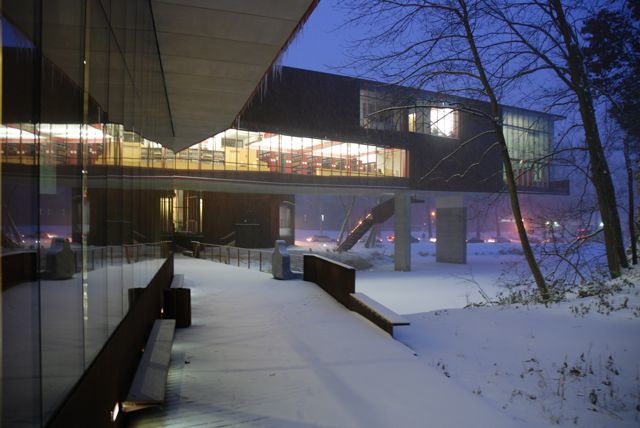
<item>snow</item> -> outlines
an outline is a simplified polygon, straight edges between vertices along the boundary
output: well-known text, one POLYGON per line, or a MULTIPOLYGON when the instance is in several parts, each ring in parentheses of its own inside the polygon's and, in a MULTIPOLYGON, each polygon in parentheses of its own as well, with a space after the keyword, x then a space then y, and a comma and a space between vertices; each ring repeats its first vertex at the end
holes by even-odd
MULTIPOLYGON (((524 264, 515 244, 469 244, 467 265, 436 264, 433 244, 412 244, 412 272, 393 272, 392 245, 371 249, 355 248, 353 252, 375 263, 371 269, 356 272, 356 289, 410 319, 412 325, 396 328, 395 340, 355 313, 349 312, 314 285, 300 280, 278 281, 265 273, 188 258, 176 258, 176 273, 185 273, 185 286, 192 289, 193 327, 177 330, 169 382, 168 402, 164 409, 137 415, 132 426, 223 424, 234 426, 317 426, 328 427, 519 426, 640 427, 640 272, 633 270, 610 286, 612 293, 584 298, 569 295, 563 302, 546 306, 537 304, 487 305, 485 299, 508 293, 507 285, 520 281, 524 264)), ((325 246, 316 246, 310 250, 333 255, 325 246)), ((309 243, 302 243, 304 252, 309 250, 309 243)))
POLYGON ((640 275, 637 269, 628 273, 623 281, 616 281, 615 293, 601 297, 579 298, 572 296, 560 303, 548 305, 511 305, 467 307, 470 303, 486 303, 483 294, 493 299, 498 293, 508 294, 506 286, 518 280, 524 270, 524 261, 517 254, 517 244, 468 244, 468 265, 437 264, 432 256, 414 260, 419 252, 429 253, 425 244, 413 244, 414 271, 407 273, 373 270, 357 273, 357 288, 410 319, 411 326, 396 329, 396 339, 413 349, 421 361, 470 393, 483 398, 499 412, 510 416, 516 424, 604 427, 640 426, 640 275))

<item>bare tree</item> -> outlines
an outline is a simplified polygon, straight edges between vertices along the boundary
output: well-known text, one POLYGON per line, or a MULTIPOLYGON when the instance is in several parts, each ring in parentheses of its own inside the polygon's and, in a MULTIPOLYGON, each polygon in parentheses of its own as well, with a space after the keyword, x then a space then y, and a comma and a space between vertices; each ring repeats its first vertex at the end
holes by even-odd
MULTIPOLYGON (((490 17, 484 9, 485 3, 479 0, 414 1, 410 0, 352 0, 346 2, 352 17, 351 23, 368 25, 368 32, 366 37, 358 41, 353 66, 360 71, 364 70, 388 82, 421 88, 427 86, 441 86, 447 93, 456 92, 489 102, 489 112, 482 111, 467 105, 449 106, 485 118, 499 148, 511 205, 524 255, 543 301, 550 298, 546 283, 534 256, 522 218, 515 177, 503 129, 500 97, 513 80, 512 68, 518 58, 518 52, 510 48, 511 39, 503 35, 500 29, 492 25, 490 17)), ((460 147, 473 143, 473 138, 462 143, 460 147)))
POLYGON ((590 76, 600 96, 609 103, 608 111, 623 132, 622 148, 627 176, 628 210, 628 223, 632 263, 638 264, 637 245, 637 232, 635 224, 634 177, 634 157, 637 171, 640 148, 640 125, 637 119, 640 112, 640 85, 637 80, 640 69, 640 2, 629 0, 618 2, 611 2, 588 18, 581 30, 586 39, 585 53, 590 76))
POLYGON ((343 221, 341 225, 340 231, 337 240, 339 244, 343 241, 344 235, 347 231, 349 227, 350 217, 351 219, 351 214, 355 205, 356 200, 356 196, 351 196, 348 202, 339 197, 339 199, 343 209, 344 215, 343 221))
POLYGON ((580 25, 577 18, 572 17, 570 8, 560 0, 525 0, 519 1, 485 0, 485 11, 499 22, 505 29, 505 35, 515 44, 520 55, 520 61, 529 64, 516 77, 523 77, 538 73, 550 72, 561 83, 563 90, 556 92, 557 100, 577 106, 581 118, 586 148, 589 155, 590 176, 596 192, 600 212, 602 217, 606 252, 609 272, 612 277, 619 277, 622 267, 628 267, 623 241, 614 187, 598 127, 593 98, 594 89, 586 68, 586 61, 578 34, 580 25))

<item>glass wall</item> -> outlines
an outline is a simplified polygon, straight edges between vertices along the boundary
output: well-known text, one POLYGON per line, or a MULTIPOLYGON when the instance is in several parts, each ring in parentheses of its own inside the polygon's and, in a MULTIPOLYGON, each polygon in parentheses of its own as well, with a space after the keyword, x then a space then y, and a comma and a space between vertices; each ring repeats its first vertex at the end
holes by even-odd
POLYGON ((444 108, 432 107, 429 109, 430 123, 430 134, 435 135, 449 137, 457 137, 457 111, 450 108, 444 108))
POLYGON ((37 126, 37 135, 28 131, 30 125, 22 124, 0 125, 0 136, 3 136, 2 157, 4 163, 28 165, 35 165, 34 151, 39 150, 40 164, 51 167, 60 166, 81 165, 83 161, 89 165, 205 171, 241 171, 320 176, 370 176, 407 177, 406 150, 339 141, 233 129, 225 131, 175 154, 171 151, 116 124, 95 124, 84 126, 76 124, 41 124, 37 126), (86 160, 82 158, 82 144, 87 146, 86 160))
POLYGON ((203 200, 201 192, 176 189, 174 190, 173 205, 173 218, 170 230, 179 232, 202 233, 203 207, 203 200))
POLYGON ((503 127, 507 144, 518 186, 526 188, 534 188, 545 189, 549 188, 550 162, 549 156, 553 139, 553 117, 539 113, 511 108, 503 108, 503 127))
POLYGON ((111 333, 129 309, 129 288, 146 286, 169 253, 166 243, 140 238, 137 229, 153 215, 135 207, 135 201, 144 197, 146 186, 91 167, 99 164, 101 157, 113 149, 113 125, 44 124, 0 125, 0 147, 2 158, 2 247, 3 267, 33 254, 34 272, 23 279, 3 277, 3 360, 2 389, 13 393, 3 395, 2 425, 26 419, 30 425, 38 426, 51 414, 93 359, 111 333))
POLYGON ((443 137, 458 138, 458 111, 448 107, 445 103, 424 98, 424 92, 419 97, 404 95, 401 89, 377 87, 365 87, 360 90, 360 123, 363 128, 392 131, 405 131, 443 137))
POLYGON ((141 135, 152 136, 170 126, 149 2, 142 0, 28 0, 2 2, 0 62, 2 66, 0 145, 2 204, 2 290, 0 302, 2 334, 0 426, 44 426, 130 308, 129 288, 146 286, 168 255, 166 245, 149 231, 161 229, 160 201, 170 190, 151 186, 141 168, 141 151, 147 146, 141 135))
POLYGON ((407 104, 407 100, 401 100, 398 94, 393 91, 386 88, 375 88, 362 88, 360 91, 360 123, 363 128, 392 131, 404 131, 407 127, 403 109, 393 109, 407 104))
MULTIPOLYGON (((214 171, 246 171, 315 176, 371 176, 406 177, 406 154, 404 150, 348 142, 233 129, 230 129, 176 154, 175 169, 196 169, 214 171)), ((161 152, 165 149, 157 148, 161 152)))

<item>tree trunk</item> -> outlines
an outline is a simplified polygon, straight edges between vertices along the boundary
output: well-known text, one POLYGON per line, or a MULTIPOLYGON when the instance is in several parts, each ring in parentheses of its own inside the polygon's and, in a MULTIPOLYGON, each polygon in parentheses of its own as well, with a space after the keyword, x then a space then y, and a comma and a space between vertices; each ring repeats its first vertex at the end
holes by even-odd
POLYGON ((621 267, 628 267, 622 236, 614 188, 610 173, 600 138, 591 95, 589 91, 589 82, 585 66, 584 58, 576 42, 571 27, 566 19, 563 7, 560 0, 549 0, 550 5, 556 13, 556 24, 561 34, 568 53, 567 64, 573 88, 577 98, 585 135, 585 141, 590 157, 590 163, 591 179, 595 187, 600 211, 604 226, 605 245, 609 270, 612 279, 621 275, 621 267))
POLYGON ((630 152, 630 143, 626 135, 623 147, 623 151, 627 175, 628 201, 628 224, 630 236, 630 240, 632 263, 633 265, 637 265, 638 261, 637 248, 637 237, 635 225, 635 212, 634 189, 634 178, 631 155, 630 152))
POLYGON ((347 228, 352 211, 355 204, 356 197, 354 196, 353 196, 350 203, 348 207, 345 207, 343 203, 343 208, 345 208, 345 216, 343 220, 337 242, 340 243, 343 241, 343 238, 347 228))
POLYGON ((486 73, 476 45, 475 38, 468 17, 468 12, 465 0, 459 0, 462 22, 471 53, 483 87, 490 101, 492 117, 497 140, 499 145, 510 198, 511 206, 524 255, 530 269, 539 292, 543 301, 549 301, 550 295, 546 283, 535 257, 528 238, 524 224, 519 202, 518 193, 510 157, 503 130, 501 109, 496 95, 486 73))
POLYGON ((496 132, 501 149, 502 157, 510 199, 513 214, 524 255, 531 271, 543 301, 547 301, 551 298, 543 275, 536 260, 527 235, 521 212, 515 179, 510 157, 503 133, 503 129, 501 125, 495 124, 496 132))

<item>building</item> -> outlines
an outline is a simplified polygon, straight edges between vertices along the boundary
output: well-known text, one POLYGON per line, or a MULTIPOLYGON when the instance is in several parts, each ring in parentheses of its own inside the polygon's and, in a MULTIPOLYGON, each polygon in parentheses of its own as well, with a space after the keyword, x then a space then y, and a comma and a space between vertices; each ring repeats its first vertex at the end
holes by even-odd
MULTIPOLYGON (((32 427, 62 420, 61 409, 130 312, 129 289, 147 286, 165 266, 167 241, 189 247, 191 240, 251 247, 272 247, 274 239, 294 240, 295 194, 299 192, 372 195, 394 198, 397 269, 410 269, 408 246, 410 201, 426 194, 434 198, 438 212, 439 256, 443 261, 464 262, 466 229, 465 194, 503 192, 504 186, 501 161, 487 122, 473 112, 489 112, 486 103, 342 76, 281 67, 270 73, 274 61, 315 5, 316 1, 225 2, 214 9, 201 2, 99 0, 17 1, 2 2, 2 108, 1 112, 3 292, 2 389, 2 423, 10 425, 19 419, 32 427), (61 240, 71 241, 73 275, 59 279, 49 250, 61 240)), ((546 155, 551 151, 554 116, 505 106, 503 118, 521 191, 540 194, 566 193, 566 183, 555 181, 546 155)))
MULTIPOLYGON (((77 168, 85 161, 94 171, 87 179, 91 189, 87 197, 89 223, 98 225, 107 222, 115 234, 100 227, 90 227, 86 237, 89 245, 111 245, 126 242, 172 239, 183 234, 186 246, 191 238, 211 243, 226 243, 230 240, 246 247, 270 247, 275 239, 294 240, 291 208, 299 191, 321 191, 332 187, 371 194, 393 191, 491 193, 504 191, 501 159, 491 134, 482 135, 488 128, 487 121, 464 109, 488 110, 484 103, 404 88, 392 87, 352 78, 284 67, 267 82, 268 91, 251 102, 235 122, 236 127, 227 129, 177 153, 116 124, 95 124, 88 127, 84 136, 77 124, 40 124, 37 137, 23 122, 6 128, 5 161, 7 171, 35 162, 36 137, 41 148, 37 162, 54 169, 77 168), (132 199, 135 189, 114 189, 103 180, 115 169, 138 180, 152 180, 151 191, 132 199), (117 197, 145 204, 147 210, 133 209, 131 213, 105 209, 117 197), (241 236, 246 224, 261 226, 252 230, 249 242, 241 236), (88 149, 85 160, 80 157, 83 141, 88 149), (131 215, 145 215, 144 219, 134 220, 131 215), (137 225, 133 230, 125 226, 132 221, 137 225)), ((545 160, 551 150, 554 116, 505 106, 504 123, 520 191, 534 193, 566 193, 566 181, 552 181, 550 162, 545 160)), ((72 206, 73 198, 52 198, 54 216, 49 228, 80 241, 81 229, 71 225, 79 223, 80 208, 72 206)), ((56 186, 75 196, 77 206, 81 186, 56 186)), ((55 179, 48 180, 41 176, 41 182, 55 187, 55 179)))

